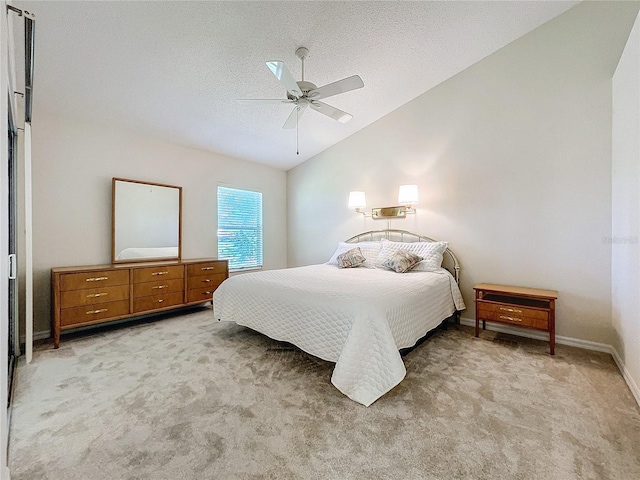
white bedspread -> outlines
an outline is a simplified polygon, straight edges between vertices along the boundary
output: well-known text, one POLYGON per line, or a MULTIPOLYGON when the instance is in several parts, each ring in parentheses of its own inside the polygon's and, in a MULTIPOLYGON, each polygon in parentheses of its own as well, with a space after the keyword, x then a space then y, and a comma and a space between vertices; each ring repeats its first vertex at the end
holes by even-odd
POLYGON ((342 269, 325 264, 237 275, 226 280, 213 294, 214 313, 217 319, 236 322, 277 340, 289 342, 315 356, 336 363, 331 381, 336 388, 353 400, 368 406, 394 387, 404 378, 406 371, 398 349, 414 346, 416 341, 456 311, 466 308, 458 287, 450 273, 443 269, 439 272, 411 272, 400 274, 387 270, 362 268, 342 269))

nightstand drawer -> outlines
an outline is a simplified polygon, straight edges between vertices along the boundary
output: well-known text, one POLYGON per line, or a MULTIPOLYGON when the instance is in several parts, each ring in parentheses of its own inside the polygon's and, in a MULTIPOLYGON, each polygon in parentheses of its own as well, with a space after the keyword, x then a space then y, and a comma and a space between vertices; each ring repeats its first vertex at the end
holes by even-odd
POLYGON ((492 321, 546 330, 548 327, 548 313, 534 310, 510 306, 485 305, 479 303, 477 313, 479 319, 482 320, 492 321))
POLYGON ((479 301, 478 306, 479 314, 483 316, 491 316, 496 314, 500 316, 526 317, 532 319, 547 321, 549 317, 548 311, 534 309, 512 304, 504 304, 486 303, 479 301))

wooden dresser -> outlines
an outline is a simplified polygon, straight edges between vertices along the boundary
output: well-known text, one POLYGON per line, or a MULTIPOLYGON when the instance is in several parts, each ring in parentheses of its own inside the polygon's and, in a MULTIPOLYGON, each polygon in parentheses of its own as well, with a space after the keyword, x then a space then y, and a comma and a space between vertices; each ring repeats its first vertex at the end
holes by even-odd
POLYGON ((555 301, 558 296, 558 291, 522 287, 488 284, 483 283, 474 286, 476 314, 475 337, 479 336, 479 324, 481 320, 484 330, 488 321, 545 331, 549 333, 550 354, 554 356, 555 342, 555 301))
POLYGON ((204 303, 211 300, 213 292, 228 276, 228 264, 227 260, 205 259, 126 264, 110 264, 106 265, 52 268, 52 317, 55 349, 59 347, 61 331, 69 329, 112 321, 204 303))

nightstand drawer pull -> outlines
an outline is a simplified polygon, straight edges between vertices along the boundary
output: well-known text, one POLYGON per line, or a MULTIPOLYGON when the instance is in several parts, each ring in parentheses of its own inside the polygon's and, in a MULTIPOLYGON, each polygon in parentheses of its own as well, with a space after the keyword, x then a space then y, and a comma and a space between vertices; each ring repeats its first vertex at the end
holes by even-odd
POLYGON ((88 315, 93 314, 97 314, 102 313, 108 311, 108 309, 106 308, 102 309, 100 309, 91 311, 87 311, 86 314, 88 315))
POLYGON ((201 270, 213 270, 216 268, 214 267, 202 267, 201 270))
POLYGON ((161 303, 165 301, 163 299, 159 299, 158 302, 159 303, 161 303))
POLYGON ((86 295, 86 298, 96 298, 109 295, 107 294, 109 293, 98 293, 94 294, 90 294, 86 295))
POLYGON ((518 313, 522 314, 523 312, 522 310, 513 308, 504 307, 500 307, 499 310, 511 313, 518 313))
POLYGON ((151 273, 152 276, 165 275, 169 273, 168 271, 163 271, 161 272, 155 272, 151 273))
POLYGON ((88 282, 101 281, 106 280, 109 278, 106 276, 102 277, 96 277, 88 278, 84 281, 88 282))
POLYGON ((517 322, 521 322, 524 320, 522 319, 504 315, 500 315, 499 318, 505 320, 513 321, 517 322))
POLYGON ((153 286, 152 289, 162 289, 167 288, 170 286, 168 285, 161 285, 159 286, 153 286))
POLYGON ((204 292, 203 291, 202 295, 210 295, 214 292, 208 291, 204 292))
POLYGON ((208 283, 212 281, 210 279, 206 279, 201 281, 204 283, 208 283))

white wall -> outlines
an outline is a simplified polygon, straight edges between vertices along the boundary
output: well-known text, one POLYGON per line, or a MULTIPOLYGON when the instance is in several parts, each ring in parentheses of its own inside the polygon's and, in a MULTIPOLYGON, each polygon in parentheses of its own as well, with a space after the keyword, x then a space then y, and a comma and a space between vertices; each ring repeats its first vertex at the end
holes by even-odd
POLYGON ((286 218, 283 214, 286 208, 286 173, 280 170, 139 136, 109 127, 60 117, 38 110, 34 101, 33 130, 33 204, 35 333, 50 330, 50 269, 54 267, 111 263, 111 178, 117 177, 183 186, 183 258, 217 257, 217 186, 218 182, 263 192, 264 224, 264 269, 286 267, 286 218))
POLYGON ((557 334, 604 343, 612 342, 611 311, 611 246, 605 240, 611 233, 611 78, 638 9, 638 4, 585 2, 431 90, 354 135, 288 172, 289 241, 288 258, 290 267, 326 261, 339 241, 362 231, 383 227, 387 224, 363 219, 346 208, 349 190, 365 190, 369 208, 396 204, 399 184, 418 183, 421 197, 416 216, 392 222, 392 226, 447 240, 462 263, 462 289, 468 308, 463 317, 474 318, 472 285, 487 282, 558 289, 557 334))
POLYGON ((612 210, 612 320, 616 335, 614 345, 623 364, 623 371, 640 404, 640 309, 640 22, 636 21, 613 78, 612 210))

